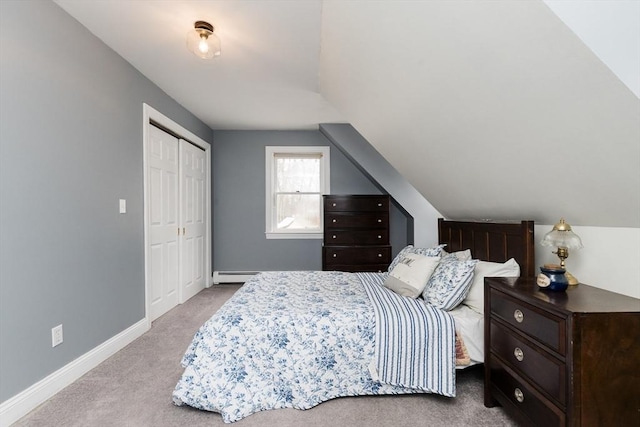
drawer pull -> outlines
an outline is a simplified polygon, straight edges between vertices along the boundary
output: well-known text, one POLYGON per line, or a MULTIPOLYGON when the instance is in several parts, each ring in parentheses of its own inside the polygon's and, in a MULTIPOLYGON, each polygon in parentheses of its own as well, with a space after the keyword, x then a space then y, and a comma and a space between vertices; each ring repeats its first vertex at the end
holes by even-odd
POLYGON ((380 235, 378 235, 377 238, 380 239, 383 237, 380 235))
POLYGON ((382 207, 384 205, 382 203, 378 203, 378 207, 382 207))
POLYGON ((378 223, 382 223, 382 219, 378 219, 377 221, 378 223))
POLYGON ((514 393, 515 399, 520 403, 522 403, 524 400, 524 395, 522 391, 518 388, 515 388, 514 393))
POLYGON ((378 255, 378 257, 382 257, 383 256, 380 252, 378 255))
POLYGON ((524 319, 524 315, 522 311, 518 309, 517 308, 514 312, 514 316, 515 320, 519 323, 522 323, 524 319))
POLYGON ((336 258, 337 256, 337 255, 335 252, 332 256, 334 257, 332 258, 336 258))
POLYGON ((338 220, 334 219, 333 218, 332 223, 336 223, 337 221, 338 220))
POLYGON ((332 238, 335 239, 338 237, 335 235, 333 235, 332 238))
POLYGON ((332 203, 332 207, 336 207, 338 205, 336 203, 332 203))
POLYGON ((517 360, 521 362, 524 358, 524 354, 522 350, 518 347, 517 346, 514 350, 514 355, 517 360))

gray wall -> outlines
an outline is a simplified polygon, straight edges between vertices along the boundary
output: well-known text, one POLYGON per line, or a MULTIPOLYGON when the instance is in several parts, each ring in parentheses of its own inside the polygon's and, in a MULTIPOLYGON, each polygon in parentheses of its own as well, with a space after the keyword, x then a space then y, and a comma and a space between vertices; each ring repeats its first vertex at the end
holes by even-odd
MULTIPOLYGON (((312 145, 331 147, 331 194, 381 194, 380 190, 327 139, 318 131, 214 131, 212 184, 213 200, 213 269, 220 271, 238 270, 243 271, 278 270, 321 270, 321 240, 266 240, 265 235, 265 146, 312 145)), ((394 206, 391 210, 391 226, 393 253, 399 251, 407 242, 407 217, 394 206)))
POLYGON ((211 141, 212 131, 159 89, 51 1, 2 1, 0 5, 0 363, 0 401, 4 401, 142 319, 144 314, 142 107, 144 101, 207 141, 211 141), (51 348, 51 328, 62 323, 64 327, 64 344, 51 348), (127 198, 128 214, 118 214, 118 198, 127 198))

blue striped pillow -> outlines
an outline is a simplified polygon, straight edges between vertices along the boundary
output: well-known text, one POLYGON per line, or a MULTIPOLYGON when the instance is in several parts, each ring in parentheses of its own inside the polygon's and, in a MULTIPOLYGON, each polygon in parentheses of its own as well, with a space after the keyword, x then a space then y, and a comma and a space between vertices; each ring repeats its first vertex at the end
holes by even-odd
POLYGON ((479 260, 460 261, 453 257, 443 257, 428 282, 422 294, 425 301, 434 306, 446 310, 451 310, 461 303, 466 297, 470 289, 473 278, 475 266, 479 260))

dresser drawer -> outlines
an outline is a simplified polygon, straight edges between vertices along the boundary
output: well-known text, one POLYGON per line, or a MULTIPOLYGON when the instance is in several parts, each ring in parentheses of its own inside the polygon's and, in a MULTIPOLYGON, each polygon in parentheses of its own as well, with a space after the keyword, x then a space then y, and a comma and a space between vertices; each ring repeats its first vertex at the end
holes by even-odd
POLYGON ((534 345, 529 344, 495 321, 491 321, 491 351, 510 365, 515 371, 528 378, 559 404, 566 405, 566 376, 564 363, 534 345))
POLYGON ((381 196, 377 197, 373 196, 360 197, 354 196, 326 196, 324 199, 324 206, 325 212, 356 211, 374 211, 387 212, 389 208, 389 196, 381 196))
POLYGON ((387 272, 388 264, 331 264, 323 266, 325 271, 332 271, 355 272, 387 272))
POLYGON ((389 233, 388 229, 370 230, 330 230, 325 230, 324 240, 325 244, 330 245, 385 245, 389 243, 389 233))
POLYGON ((554 405, 537 392, 525 381, 508 371, 506 367, 492 358, 491 363, 492 392, 502 395, 504 399, 510 402, 511 406, 521 413, 525 418, 529 420, 532 426, 565 426, 565 416, 562 410, 554 405))
POLYGON ((348 247, 333 246, 329 247, 325 246, 323 250, 324 265, 328 267, 332 265, 357 264, 384 264, 388 265, 390 262, 391 246, 363 247, 348 247))
POLYGON ((324 221, 326 230, 348 228, 362 228, 373 229, 377 228, 384 229, 388 229, 389 218, 387 213, 382 212, 378 213, 348 213, 325 213, 325 219, 324 221))
POLYGON ((492 316, 498 317, 511 325, 516 329, 563 355, 565 355, 566 349, 566 323, 565 319, 555 316, 523 302, 510 297, 490 288, 490 298, 491 304, 490 311, 492 316))

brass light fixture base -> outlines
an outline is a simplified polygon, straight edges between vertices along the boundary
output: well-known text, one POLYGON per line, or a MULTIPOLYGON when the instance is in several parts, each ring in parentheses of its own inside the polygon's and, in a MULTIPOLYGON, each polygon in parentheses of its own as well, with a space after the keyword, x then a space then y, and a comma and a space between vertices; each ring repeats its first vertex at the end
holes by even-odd
POLYGON ((567 271, 565 273, 565 277, 567 278, 569 287, 570 286, 575 286, 579 284, 579 282, 577 278, 567 271))
POLYGON ((564 266, 565 265, 553 264, 549 263, 547 264, 543 264, 544 268, 551 269, 558 269, 560 268, 565 269, 565 276, 566 277, 568 281, 568 285, 573 286, 577 285, 579 284, 579 280, 574 276, 566 270, 564 266))

